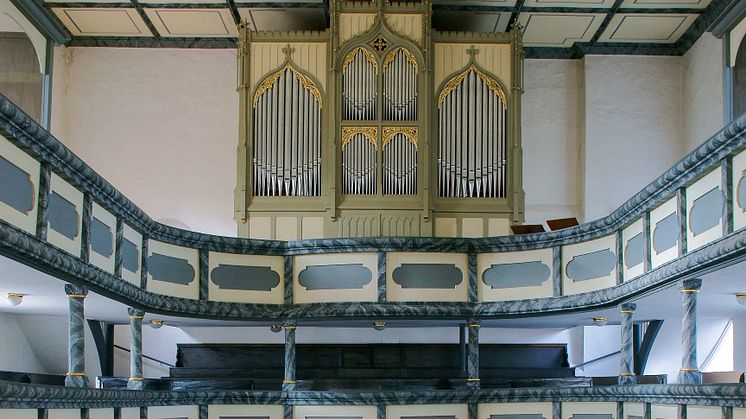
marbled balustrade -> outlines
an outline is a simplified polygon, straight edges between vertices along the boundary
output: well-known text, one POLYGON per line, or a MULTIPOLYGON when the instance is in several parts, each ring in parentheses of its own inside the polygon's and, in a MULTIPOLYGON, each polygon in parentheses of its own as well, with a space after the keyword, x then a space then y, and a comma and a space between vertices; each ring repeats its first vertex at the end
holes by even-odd
POLYGON ((66 374, 65 385, 72 387, 88 387, 88 381, 85 371, 85 332, 84 301, 89 291, 85 288, 70 284, 65 284, 65 291, 68 297, 69 307, 69 334, 68 357, 68 371, 66 374))
POLYGON ((130 322, 130 373, 127 385, 127 388, 133 390, 142 390, 143 386, 142 341, 142 324, 145 311, 129 307, 128 311, 130 322))
POLYGON ((636 304, 630 303, 624 303, 619 306, 619 310, 621 315, 621 343, 620 366, 620 371, 618 381, 619 385, 631 385, 636 384, 636 378, 633 369, 633 324, 632 317, 636 309, 636 304))
POLYGON ((694 278, 685 280, 681 282, 682 302, 682 366, 679 373, 679 383, 684 384, 701 384, 702 380, 701 373, 698 368, 697 361, 697 296, 702 284, 701 279, 694 278))
POLYGON ((467 383, 469 387, 476 388, 480 388, 479 369, 479 336, 480 322, 475 319, 468 320, 467 329, 468 336, 467 341, 467 383))
POLYGON ((295 389, 296 379, 296 321, 288 321, 283 326, 285 334, 284 359, 284 379, 282 385, 283 391, 291 391, 295 389))

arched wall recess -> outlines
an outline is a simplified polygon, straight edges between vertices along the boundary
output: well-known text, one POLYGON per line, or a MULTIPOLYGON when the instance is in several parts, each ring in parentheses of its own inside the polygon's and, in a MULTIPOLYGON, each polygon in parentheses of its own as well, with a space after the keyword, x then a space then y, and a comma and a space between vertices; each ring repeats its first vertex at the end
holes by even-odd
POLYGON ((47 51, 47 40, 28 20, 25 16, 13 6, 11 2, 7 1, 8 2, 0 2, 0 13, 3 13, 18 24, 21 27, 32 43, 38 59, 40 72, 44 74, 47 51))

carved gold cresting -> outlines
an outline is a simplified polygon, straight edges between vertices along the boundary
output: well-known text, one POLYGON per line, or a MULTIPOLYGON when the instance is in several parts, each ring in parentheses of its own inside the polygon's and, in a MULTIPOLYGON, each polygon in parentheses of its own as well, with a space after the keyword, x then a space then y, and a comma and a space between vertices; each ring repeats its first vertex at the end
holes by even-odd
POLYGON ((374 147, 377 147, 377 127, 368 126, 366 127, 342 127, 342 149, 344 149, 348 144, 357 134, 361 134, 366 137, 368 141, 372 143, 374 147))
POLYGON ((498 81, 490 77, 481 71, 475 64, 475 58, 479 51, 473 46, 466 51, 470 56, 470 64, 463 72, 449 80, 438 97, 438 106, 440 106, 447 96, 460 85, 472 70, 485 84, 492 92, 499 96, 503 103, 507 106, 506 96, 498 81))
POLYGON ((382 146, 385 147, 395 136, 400 134, 402 135, 415 146, 415 149, 418 149, 418 131, 417 127, 384 127, 383 130, 382 142, 382 146))
POLYGON ((418 68, 418 64, 414 56, 410 51, 405 48, 401 47, 397 47, 387 55, 384 61, 383 66, 384 72, 386 69, 396 57, 397 54, 400 50, 406 59, 412 66, 417 72, 418 68))
POLYGON ((364 56, 372 65, 376 74, 378 73, 378 64, 375 57, 372 52, 362 47, 357 47, 348 53, 345 57, 342 64, 342 71, 345 72, 348 66, 354 59, 357 53, 361 52, 364 56))
POLYGON ((302 73, 291 64, 291 57, 295 50, 289 44, 281 50, 286 56, 285 64, 281 68, 265 78, 257 88, 253 100, 253 107, 255 108, 259 100, 264 93, 272 87, 287 70, 291 71, 305 89, 309 91, 317 100, 321 109, 322 105, 322 99, 321 92, 313 81, 307 76, 302 73))

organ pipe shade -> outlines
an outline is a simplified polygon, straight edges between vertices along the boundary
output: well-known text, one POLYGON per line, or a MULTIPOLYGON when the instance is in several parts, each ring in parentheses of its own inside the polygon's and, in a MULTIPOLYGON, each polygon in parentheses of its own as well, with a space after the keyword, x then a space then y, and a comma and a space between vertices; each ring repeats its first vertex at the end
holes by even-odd
POLYGON ((309 78, 288 65, 265 79, 258 89, 254 98, 253 121, 253 192, 255 196, 319 196, 321 187, 321 96, 319 90, 309 78))
POLYGON ((506 168, 507 156, 506 140, 507 136, 507 113, 505 96, 497 81, 484 74, 473 65, 445 85, 438 99, 438 179, 439 197, 470 197, 503 198, 507 196, 506 168))
POLYGON ((417 119, 417 63, 413 55, 404 48, 397 48, 389 53, 384 61, 383 82, 383 116, 386 121, 409 121, 417 119))
POLYGON ((376 158, 376 133, 375 128, 349 128, 343 130, 342 161, 342 191, 344 194, 357 195, 371 195, 376 194, 377 190, 376 186, 377 182, 376 158))
POLYGON ((363 120, 367 121, 376 119, 377 95, 377 79, 378 65, 373 53, 362 47, 358 47, 352 51, 345 57, 342 67, 342 116, 344 120, 363 120))
POLYGON ((415 134, 400 132, 394 127, 389 135, 386 131, 388 128, 384 130, 384 137, 382 167, 382 186, 383 194, 388 195, 413 195, 417 193, 418 155, 416 132, 416 128, 408 129, 415 134))

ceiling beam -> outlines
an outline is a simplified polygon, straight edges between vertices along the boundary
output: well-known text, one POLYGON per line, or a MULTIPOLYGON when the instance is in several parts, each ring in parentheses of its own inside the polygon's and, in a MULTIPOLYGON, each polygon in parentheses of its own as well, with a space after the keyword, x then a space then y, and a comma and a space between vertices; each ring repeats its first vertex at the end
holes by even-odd
POLYGON ((606 30, 617 12, 621 7, 624 0, 615 0, 613 5, 609 12, 604 19, 594 35, 591 39, 591 44, 595 44, 602 35, 606 30))

